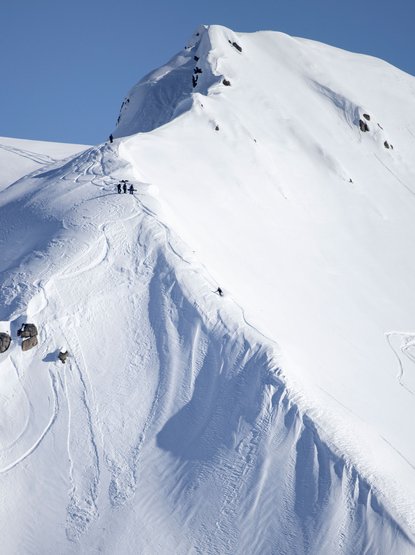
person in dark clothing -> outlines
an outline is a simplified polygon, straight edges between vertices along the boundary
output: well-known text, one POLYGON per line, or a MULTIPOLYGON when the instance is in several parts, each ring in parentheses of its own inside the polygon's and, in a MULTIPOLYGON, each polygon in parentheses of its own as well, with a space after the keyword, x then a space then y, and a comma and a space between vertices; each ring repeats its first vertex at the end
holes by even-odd
POLYGON ((112 133, 109 137, 110 143, 113 143, 113 136, 112 133))
POLYGON ((223 295, 223 291, 219 286, 215 292, 216 293, 220 294, 218 295, 222 297, 224 294, 223 295))
POLYGON ((134 193, 134 188, 132 184, 131 184, 129 188, 129 193, 132 194, 134 193))
POLYGON ((121 184, 119 183, 117 185, 117 189, 119 195, 121 192, 121 184))
POLYGON ((127 187, 126 183, 123 183, 123 193, 127 193, 127 187))

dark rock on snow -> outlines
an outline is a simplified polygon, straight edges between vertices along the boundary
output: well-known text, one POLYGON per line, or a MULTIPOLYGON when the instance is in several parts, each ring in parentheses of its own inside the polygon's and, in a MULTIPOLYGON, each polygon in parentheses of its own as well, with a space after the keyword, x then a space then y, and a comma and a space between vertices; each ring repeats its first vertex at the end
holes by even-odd
POLYGON ((235 49, 236 49, 240 52, 242 52, 242 49, 238 43, 234 42, 233 43, 230 39, 229 42, 235 49))
POLYGON ((0 353, 3 353, 7 351, 11 343, 11 338, 9 334, 2 332, 0 334, 0 353))
POLYGON ((68 356, 68 352, 67 351, 63 352, 61 351, 58 356, 58 359, 64 364, 65 364, 68 356))
POLYGON ((364 115, 363 113, 363 117, 367 120, 370 121, 371 117, 370 119, 370 115, 365 113, 364 115))
POLYGON ((38 332, 38 331, 35 325, 33 324, 28 323, 24 323, 21 327, 17 332, 18 337, 27 338, 31 338, 37 336, 38 332))
POLYGON ((360 119, 359 122, 359 126, 361 131, 363 132, 367 132, 369 131, 369 127, 368 127, 367 123, 360 119))
POLYGON ((227 86, 231 86, 231 84, 229 80, 225 79, 224 78, 222 82, 223 84, 223 85, 227 86))
POLYGON ((27 351, 31 349, 37 345, 38 343, 37 337, 35 336, 31 337, 28 337, 30 338, 23 340, 22 345, 22 351, 27 351))

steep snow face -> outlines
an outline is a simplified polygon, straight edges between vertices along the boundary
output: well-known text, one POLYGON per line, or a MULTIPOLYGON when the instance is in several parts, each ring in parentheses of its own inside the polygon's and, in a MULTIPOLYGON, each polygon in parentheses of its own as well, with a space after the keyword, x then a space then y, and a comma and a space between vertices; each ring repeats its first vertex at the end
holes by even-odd
MULTIPOLYGON (((192 108, 167 125, 146 134, 135 135, 121 143, 120 154, 134 166, 137 179, 150 184, 160 203, 160 214, 166 224, 174 228, 206 266, 216 281, 243 307, 248 321, 280 344, 284 359, 283 368, 310 408, 314 418, 323 420, 325 432, 358 463, 367 475, 375 475, 379 485, 415 525, 414 488, 415 448, 412 425, 415 418, 413 357, 415 297, 412 293, 415 263, 410 254, 415 234, 415 79, 380 60, 277 33, 236 34, 226 28, 210 27, 191 50, 195 68, 209 66, 217 81, 205 91, 195 84, 192 108)), ((139 129, 140 121, 131 121, 130 133, 139 129)))
POLYGON ((0 529, 5 553, 315 553, 414 553, 413 457, 409 424, 413 411, 408 371, 413 350, 410 239, 413 231, 409 115, 400 129, 394 118, 412 106, 409 93, 413 80, 381 62, 273 33, 239 35, 220 27, 200 28, 185 51, 134 89, 119 121, 118 136, 153 130, 87 150, 72 159, 42 167, 0 193, 0 330, 12 335, 12 347, 0 356, 0 529), (39 330, 39 347, 22 353, 16 331, 23 322, 35 322, 39 330), (136 195, 115 193, 119 179, 130 179, 136 195), (402 78, 399 105, 386 85, 398 76, 402 78), (394 263, 393 270, 374 280, 383 263, 394 263), (374 85, 374 73, 386 80, 381 94, 374 85), (57 358, 63 349, 70 354, 64 366, 57 358), (365 75, 362 97, 355 82, 365 75), (381 131, 395 148, 385 149, 381 131), (224 298, 214 294, 218 284, 225 290, 224 298), (390 95, 390 112, 382 95, 390 95), (370 130, 360 131, 360 119, 370 130), (400 379, 394 378, 399 359, 400 379))
POLYGON ((0 267, 2 284, 0 327, 12 335, 12 347, 0 356, 1 427, 0 432, 1 534, 4 553, 233 553, 364 553, 413 553, 411 531, 389 509, 356 467, 322 438, 315 425, 295 401, 296 393, 288 390, 281 368, 278 347, 246 323, 242 310, 228 297, 221 298, 213 293, 214 283, 186 244, 156 216, 149 186, 136 180, 137 196, 117 195, 113 188, 120 177, 132 179, 131 170, 117 154, 117 145, 87 150, 72 161, 33 173, 0 195, 0 247, 13 256, 0 267), (39 330, 39 347, 23 354, 16 331, 23 322, 35 322, 39 330), (10 219, 26 223, 27 235, 12 234, 5 249, 10 219), (65 349, 70 354, 64 366, 56 356, 65 349), (29 243, 31 231, 37 242, 29 243))
POLYGON ((1 167, 0 178, 0 190, 18 179, 39 168, 78 153, 89 147, 82 145, 76 145, 19 139, 0 137, 0 163, 1 167))
POLYGON ((220 79, 213 72, 211 66, 206 57, 199 60, 196 54, 200 50, 207 52, 211 51, 212 47, 210 36, 203 25, 197 30, 189 43, 182 52, 172 58, 167 64, 145 76, 128 94, 122 103, 116 129, 113 133, 114 138, 141 132, 148 132, 167 123, 189 109, 192 104, 192 93, 197 82, 198 89, 206 94, 210 86, 220 79), (194 73, 195 66, 199 67, 200 73, 194 73))

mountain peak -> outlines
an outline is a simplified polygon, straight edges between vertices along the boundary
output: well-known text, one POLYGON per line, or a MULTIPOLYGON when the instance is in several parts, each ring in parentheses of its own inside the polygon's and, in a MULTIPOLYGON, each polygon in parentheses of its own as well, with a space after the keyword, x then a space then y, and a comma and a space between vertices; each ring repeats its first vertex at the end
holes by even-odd
POLYGON ((207 94, 210 87, 220 80, 221 75, 217 73, 215 51, 225 43, 229 42, 232 47, 238 49, 235 33, 224 27, 215 25, 211 26, 201 25, 193 34, 185 47, 166 64, 147 75, 134 86, 123 101, 117 122, 117 126, 112 135, 116 138, 140 132, 147 132, 163 125, 174 119, 190 108, 192 104, 193 93, 207 94))
POLYGON ((0 150, 4 163, 32 156, 29 173, 11 172, 20 178, 0 191, 0 350, 0 453, 2 549, 8 553, 96 553, 288 553, 414 553, 415 528, 414 364, 415 260, 411 255, 415 233, 415 120, 414 79, 379 60, 275 32, 237 33, 220 26, 201 26, 179 54, 137 83, 124 102, 114 140, 62 161, 30 147, 0 150), (25 323, 38 332, 30 345, 21 341, 25 323))

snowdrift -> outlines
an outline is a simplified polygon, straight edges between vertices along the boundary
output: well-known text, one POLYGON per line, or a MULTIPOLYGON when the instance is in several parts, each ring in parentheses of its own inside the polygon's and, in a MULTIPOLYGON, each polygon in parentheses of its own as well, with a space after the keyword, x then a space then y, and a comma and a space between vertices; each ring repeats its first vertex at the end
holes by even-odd
POLYGON ((414 79, 381 61, 275 33, 237 34, 223 27, 198 28, 185 50, 132 89, 123 105, 113 143, 94 147, 73 158, 40 168, 0 193, 0 275, 2 283, 0 329, 12 335, 12 347, 0 356, 0 478, 3 497, 0 516, 5 553, 411 553, 415 552, 414 468, 415 458, 411 432, 414 386, 411 380, 414 301, 411 292, 414 263, 409 255, 414 231, 413 207, 414 79), (23 354, 15 333, 23 322, 35 322, 39 330, 39 346, 23 354), (136 188, 135 196, 115 193, 118 180, 127 178, 136 188), (70 352, 65 365, 56 356, 63 348, 70 352), (220 284, 226 296, 214 294, 220 284))

